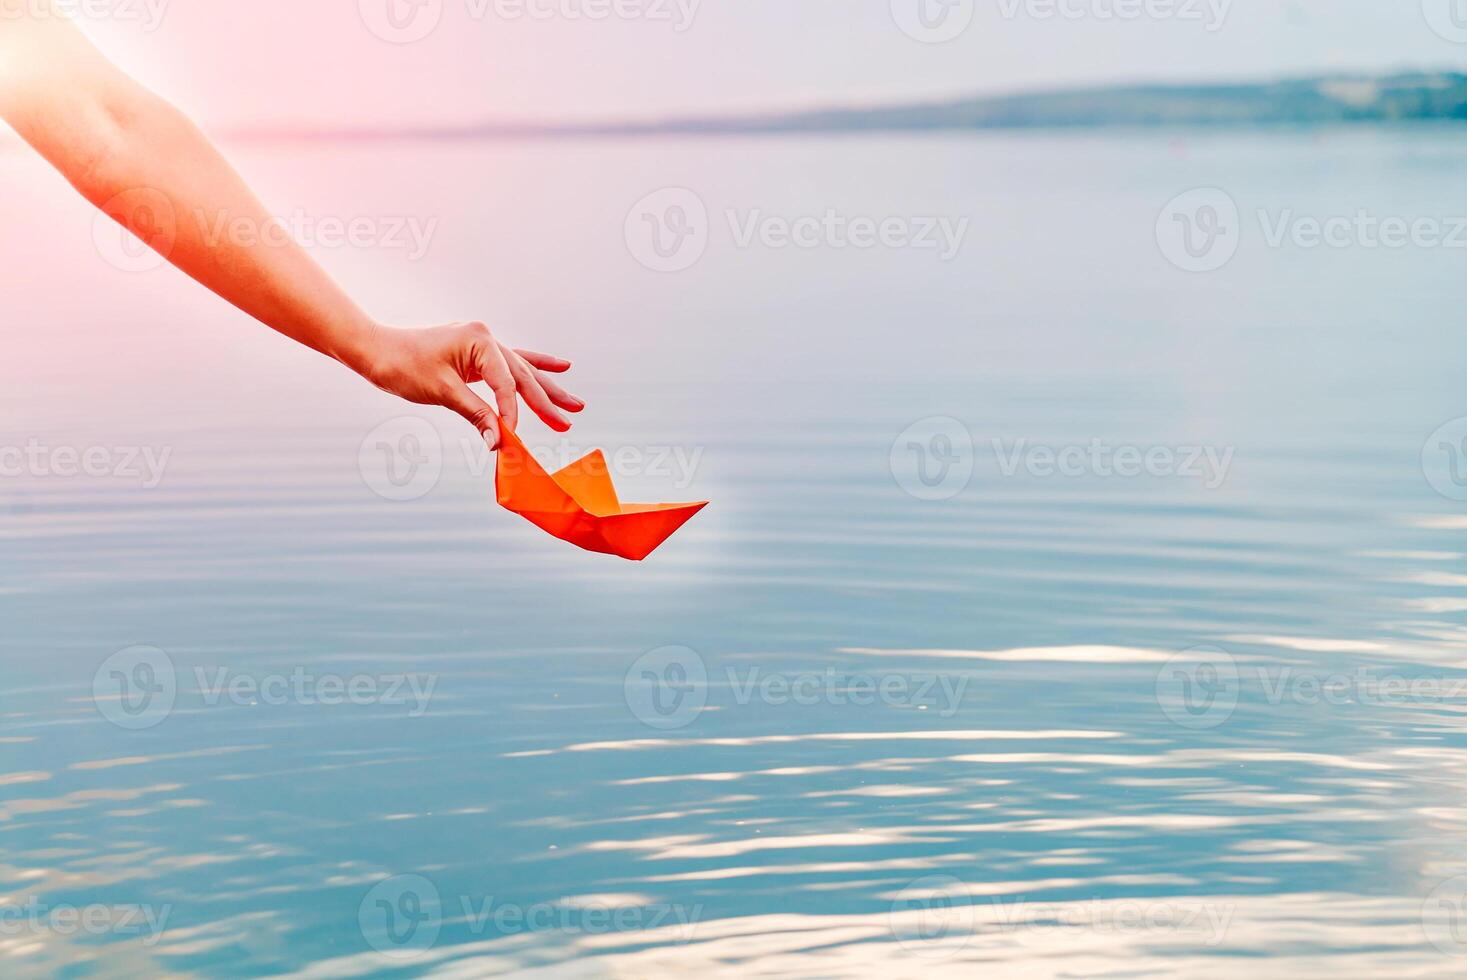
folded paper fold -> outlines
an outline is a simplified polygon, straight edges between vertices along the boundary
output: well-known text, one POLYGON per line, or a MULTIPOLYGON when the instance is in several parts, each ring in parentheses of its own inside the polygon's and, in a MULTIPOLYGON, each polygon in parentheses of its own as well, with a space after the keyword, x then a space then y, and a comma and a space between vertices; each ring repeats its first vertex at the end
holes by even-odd
POLYGON ((603 455, 599 449, 551 474, 544 469, 513 432, 503 429, 496 467, 496 494, 499 504, 546 531, 583 549, 641 561, 708 502, 641 504, 620 503, 603 455))

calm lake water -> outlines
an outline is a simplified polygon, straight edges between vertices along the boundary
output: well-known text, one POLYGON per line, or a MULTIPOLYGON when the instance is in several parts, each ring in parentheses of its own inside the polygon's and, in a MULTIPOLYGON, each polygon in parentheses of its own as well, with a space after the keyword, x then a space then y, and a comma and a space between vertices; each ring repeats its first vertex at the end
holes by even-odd
POLYGON ((0 760, 0 972, 7 976, 640 977, 1460 976, 1467 961, 1467 515, 1460 455, 1467 417, 1464 133, 1422 130, 231 147, 241 167, 369 309, 398 323, 482 317, 513 342, 569 354, 588 409, 565 440, 527 422, 523 435, 553 459, 605 446, 626 499, 714 501, 643 565, 575 551, 494 505, 484 450, 455 418, 404 405, 257 327, 167 269, 133 272, 69 190, 18 148, 0 150, 4 340, 0 369, 0 760), (335 244, 330 221, 357 225, 357 246, 335 244))

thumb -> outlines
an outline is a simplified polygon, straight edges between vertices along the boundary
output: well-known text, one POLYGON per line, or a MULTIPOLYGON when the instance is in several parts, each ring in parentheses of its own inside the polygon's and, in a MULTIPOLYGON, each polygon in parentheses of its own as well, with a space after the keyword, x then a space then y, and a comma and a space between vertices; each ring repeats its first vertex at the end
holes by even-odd
POLYGON ((491 407, 465 384, 458 382, 450 391, 444 402, 445 406, 458 413, 477 429, 491 450, 497 450, 499 446, 499 419, 491 407))

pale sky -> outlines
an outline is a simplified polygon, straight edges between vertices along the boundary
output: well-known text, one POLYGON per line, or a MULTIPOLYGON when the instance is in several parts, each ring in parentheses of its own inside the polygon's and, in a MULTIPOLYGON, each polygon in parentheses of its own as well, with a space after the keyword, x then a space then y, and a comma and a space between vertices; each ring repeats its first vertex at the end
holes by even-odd
POLYGON ((1467 0, 250 0, 57 0, 78 7, 88 32, 118 61, 209 124, 457 122, 481 118, 601 118, 937 96, 1119 80, 1253 78, 1331 70, 1467 67, 1467 45, 1442 38, 1431 21, 1467 40, 1467 0), (957 32, 945 43, 925 43, 904 33, 902 23, 915 33, 957 32), (428 32, 412 44, 389 43, 368 26, 399 37, 428 32), (1461 28, 1450 18, 1453 4, 1460 6, 1461 28), (928 4, 925 29, 917 5, 928 4))

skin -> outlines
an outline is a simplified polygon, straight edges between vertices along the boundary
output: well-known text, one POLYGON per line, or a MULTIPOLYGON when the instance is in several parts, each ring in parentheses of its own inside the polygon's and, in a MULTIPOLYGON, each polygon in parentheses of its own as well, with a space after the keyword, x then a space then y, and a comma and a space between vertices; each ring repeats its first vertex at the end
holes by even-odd
POLYGON ((563 357, 507 347, 480 321, 407 329, 386 326, 369 317, 300 246, 281 235, 258 235, 246 245, 209 232, 237 221, 265 230, 275 221, 235 170, 186 116, 115 67, 47 0, 0 0, 0 118, 50 162, 84 197, 206 288, 276 331, 342 363, 382 389, 414 403, 443 406, 457 412, 477 428, 492 450, 498 446, 501 421, 512 429, 518 424, 518 398, 557 432, 571 428, 566 412, 579 412, 585 404, 550 378, 571 367, 563 357), (492 390, 493 408, 469 386, 482 380, 492 390))

